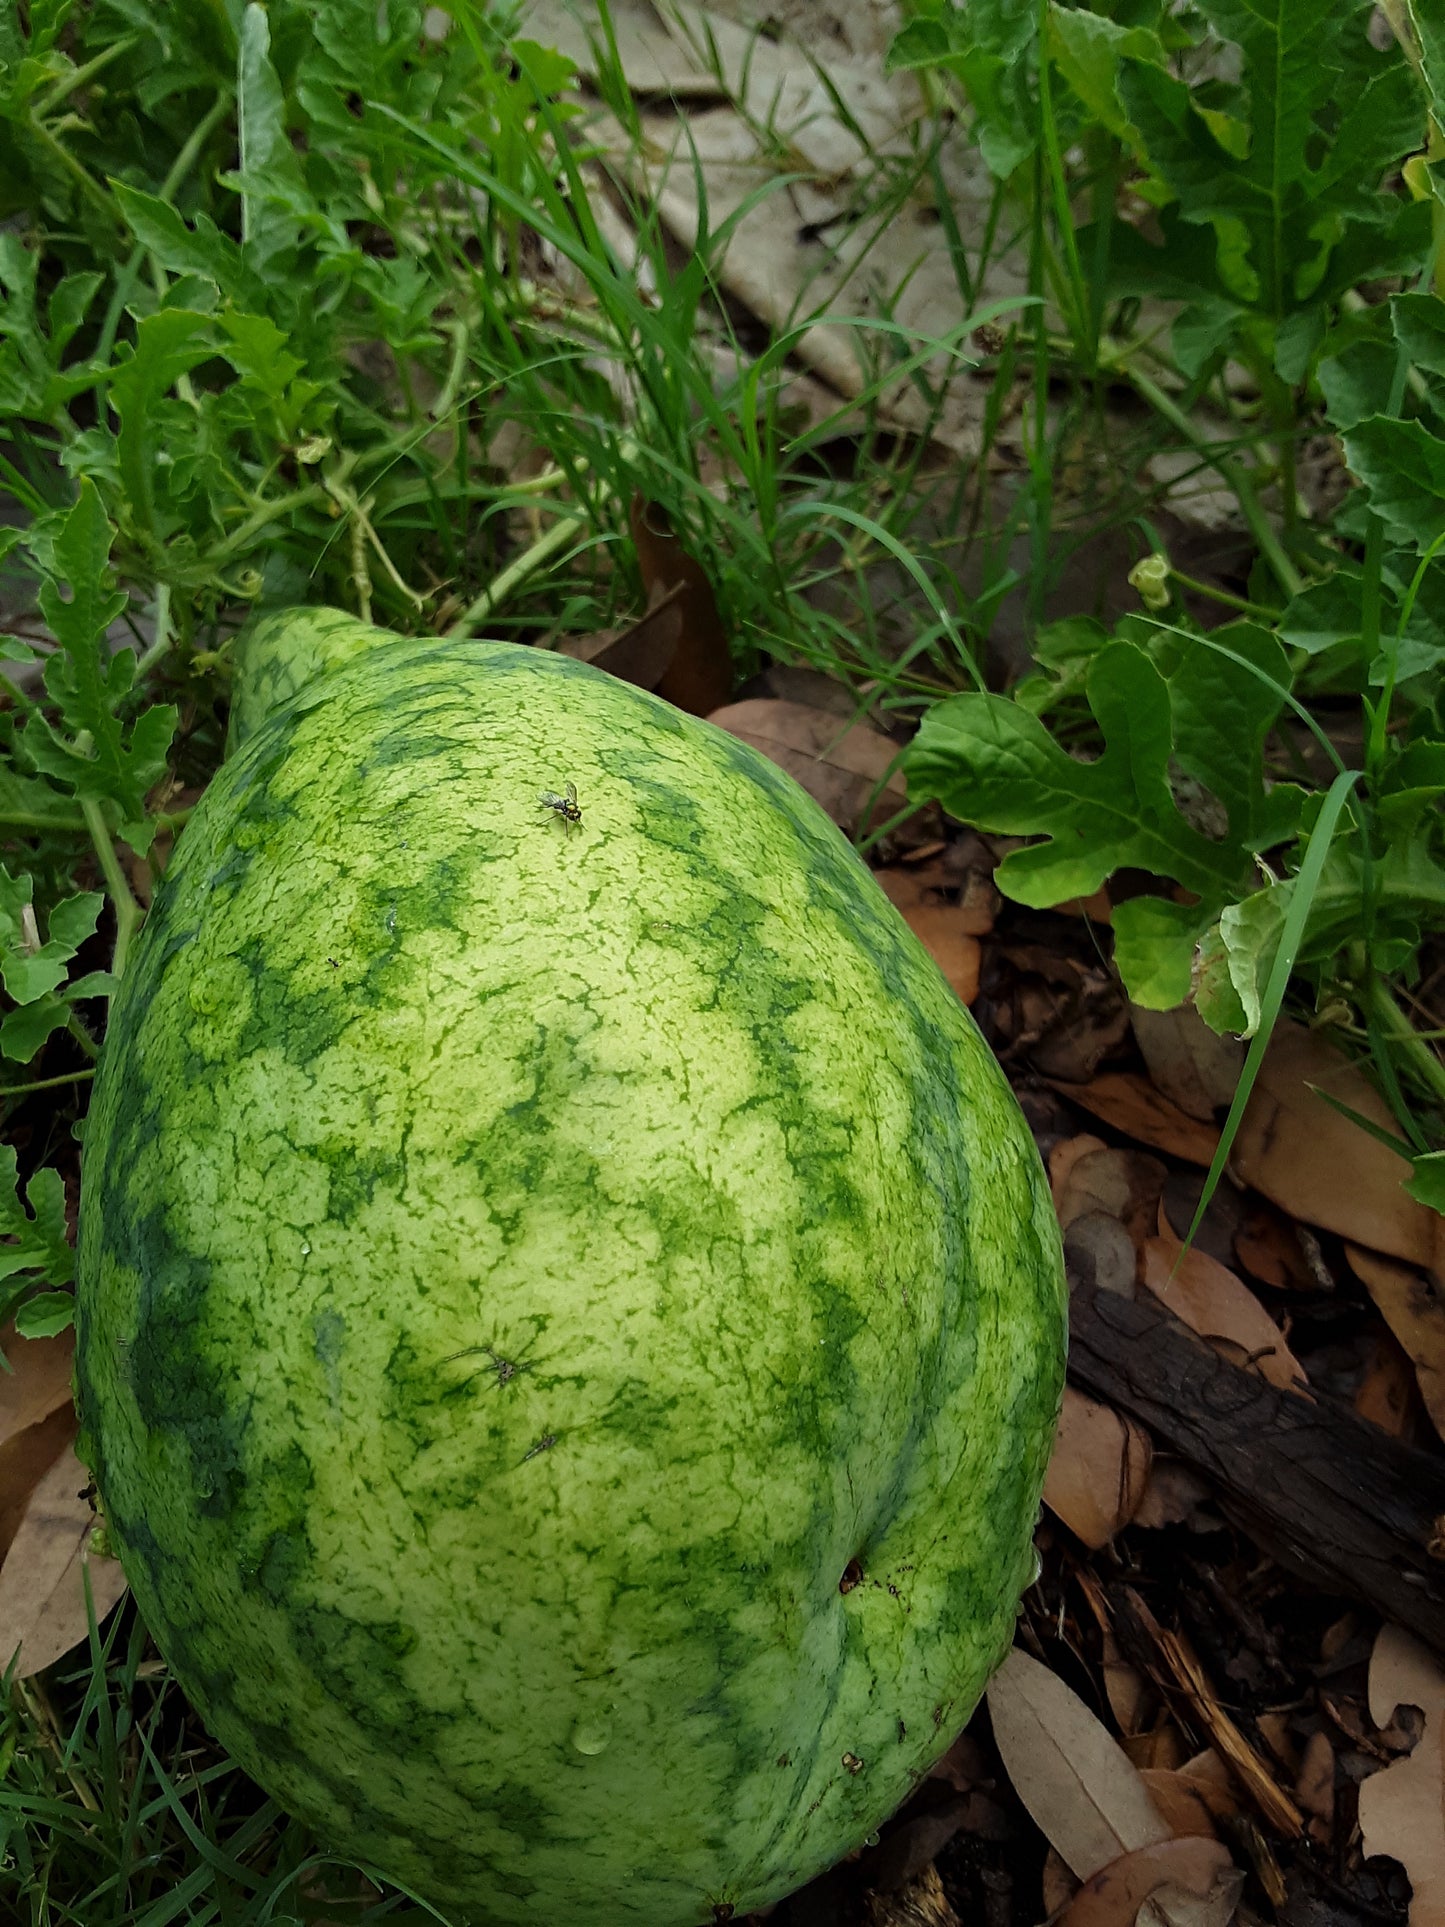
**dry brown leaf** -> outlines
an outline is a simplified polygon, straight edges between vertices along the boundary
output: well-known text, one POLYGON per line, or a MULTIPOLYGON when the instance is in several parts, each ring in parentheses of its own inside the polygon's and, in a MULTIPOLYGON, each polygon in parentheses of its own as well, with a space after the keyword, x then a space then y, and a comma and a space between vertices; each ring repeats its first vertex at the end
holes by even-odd
POLYGON ((1199 1794, 1215 1818, 1226 1821, 1238 1816, 1240 1808, 1235 1782, 1223 1760, 1213 1748, 1209 1747, 1185 1761, 1179 1770, 1182 1775, 1199 1794))
POLYGON ((1060 1203, 1069 1176, 1075 1164, 1089 1153, 1109 1149, 1104 1140, 1090 1134, 1079 1135, 1062 1140, 1053 1147, 1048 1160, 1048 1172, 1056 1213, 1060 1213, 1060 1203))
POLYGON ((729 701, 733 680, 732 658, 710 579, 700 563, 689 554, 672 529, 664 509, 637 496, 631 504, 630 523, 649 609, 659 604, 675 589, 681 622, 679 637, 670 661, 656 685, 657 693, 687 712, 705 717, 729 701))
POLYGON ((1240 1265, 1259 1281, 1278 1289, 1317 1290, 1318 1282, 1307 1262, 1300 1241, 1300 1226, 1261 1200, 1253 1204, 1234 1236, 1233 1251, 1240 1265))
POLYGON ((1126 1738, 1142 1733, 1157 1710, 1157 1696, 1143 1674, 1123 1657, 1116 1638, 1108 1625, 1104 1624, 1101 1629, 1102 1653, 1101 1664, 1106 1696, 1121 1734, 1126 1738))
POLYGON ((1412 1362, 1422 1400, 1437 1431, 1445 1438, 1445 1302, 1420 1272, 1347 1241, 1345 1249, 1350 1266, 1364 1284, 1384 1320, 1412 1362))
POLYGON ((921 907, 948 909, 958 930, 963 934, 976 937, 988 935, 994 927, 999 903, 998 894, 986 877, 970 872, 965 879, 962 900, 956 904, 951 903, 946 893, 951 886, 942 863, 932 862, 922 866, 891 866, 874 871, 875 880, 894 905, 906 914, 921 907))
POLYGON ((956 906, 920 904, 903 911, 905 920, 930 954, 946 979, 964 1004, 971 1005, 978 995, 982 952, 979 940, 965 931, 956 906))
POLYGON ((1072 1219, 1064 1232, 1063 1241, 1067 1275, 1071 1286, 1082 1284, 1129 1298, 1135 1296, 1138 1256, 1132 1239, 1122 1223, 1101 1211, 1091 1211, 1072 1219))
POLYGON ((1319 1034, 1283 1020, 1276 1026, 1230 1160, 1237 1176, 1287 1212, 1369 1248, 1427 1269, 1445 1265, 1445 1220, 1416 1202, 1401 1187, 1411 1170, 1407 1161, 1341 1114, 1318 1093, 1321 1089, 1394 1134, 1392 1115, 1363 1074, 1319 1034))
POLYGON ((1130 1521, 1144 1493, 1152 1458, 1152 1444, 1146 1432, 1105 1405, 1097 1404, 1070 1386, 1065 1388, 1059 1426, 1044 1488, 1043 1501, 1084 1543, 1097 1551, 1130 1521))
POLYGON ((1140 1527, 1155 1528, 1184 1523, 1193 1524, 1196 1516, 1213 1496, 1208 1482, 1192 1467, 1182 1460, 1156 1457, 1148 1484, 1133 1522, 1140 1527))
POLYGON ((1190 1116, 1159 1091, 1148 1079, 1129 1072, 1106 1072, 1094 1077, 1088 1084, 1074 1085, 1059 1081, 1054 1085, 1067 1097, 1115 1129, 1153 1149, 1208 1167, 1219 1144, 1219 1127, 1190 1116))
POLYGON ((1370 1720, 1385 1728, 1398 1707, 1417 1704, 1427 1721, 1412 1753, 1373 1774, 1360 1787, 1360 1825, 1366 1857, 1384 1853, 1401 1862, 1411 1882, 1410 1927, 1435 1927, 1445 1916, 1445 1816, 1441 1811, 1441 1776, 1445 1771, 1445 1673, 1431 1652, 1398 1626, 1384 1624, 1370 1659, 1370 1720))
MULTIPOLYGON (((1217 1840, 1199 1837, 1185 1837, 1158 1842, 1126 1854, 1085 1880, 1063 1918, 1063 1927, 1132 1927, 1145 1901, 1165 1888, 1178 1888, 1200 1900, 1209 1900, 1226 1882, 1227 1904, 1222 1920, 1230 1919, 1242 1882, 1227 1847, 1217 1840)), ((1193 1927, 1193 1918, 1182 1912, 1176 1917, 1165 1898, 1160 1910, 1165 1922, 1193 1927)))
POLYGON ((1158 1090, 1189 1116, 1205 1123, 1213 1122, 1216 1112, 1232 1100, 1244 1056, 1244 1045, 1236 1039, 1218 1036, 1189 1004, 1167 1011, 1152 1011, 1130 1005, 1130 1022, 1151 1078, 1158 1090))
POLYGON ((1062 1230, 1089 1211, 1101 1211, 1123 1223, 1137 1244, 1153 1234, 1167 1173, 1165 1166, 1147 1154, 1108 1147, 1082 1154, 1070 1166, 1056 1193, 1056 1211, 1062 1230))
POLYGON ((1148 1732, 1122 1739, 1121 1744, 1128 1757, 1141 1774, 1153 1770, 1174 1770, 1181 1766, 1185 1756, 1184 1744, 1176 1726, 1166 1719, 1148 1732))
POLYGON ((0 1446, 13 1435, 26 1430, 70 1402, 74 1343, 73 1327, 50 1338, 19 1339, 12 1323, 0 1330, 0 1348, 13 1369, 0 1373, 0 1446))
POLYGON ((1154 1803, 1176 1837, 1217 1837, 1217 1830, 1208 1800, 1199 1786, 1180 1768, 1141 1768, 1141 1775, 1154 1803))
POLYGON ((1159 1234, 1146 1241, 1142 1249, 1141 1273, 1144 1284, 1190 1328, 1209 1341, 1228 1341, 1241 1361, 1280 1388, 1305 1384, 1305 1375, 1273 1320, 1239 1278, 1205 1253, 1193 1247, 1181 1257, 1182 1241, 1173 1233, 1161 1211, 1159 1234))
POLYGON ((1080 1883, 1054 1848, 1049 1846, 1041 1875, 1042 1897, 1046 1917, 1050 1922, 1062 1913, 1079 1889, 1080 1883))
POLYGON ((1053 1672, 1015 1647, 993 1679, 987 1694, 995 1740, 1011 1783, 1032 1817, 1078 1878, 1086 1880, 1123 1854, 1169 1838, 1169 1829, 1154 1806, 1136 1768, 1098 1720, 1053 1672))
POLYGON ((1436 1927, 1445 1916, 1445 1816, 1442 1812, 1442 1776, 1445 1772, 1445 1670, 1419 1641, 1388 1622, 1379 1633, 1371 1658, 1368 1683, 1369 1710, 1376 1727, 1387 1727, 1398 1706, 1417 1706, 1424 1716, 1424 1728, 1412 1752, 1369 1777, 1359 1788, 1358 1815, 1365 1856, 1388 1855, 1402 1863, 1411 1883, 1410 1927, 1436 1927))
POLYGON ((565 638, 558 646, 558 653, 583 661, 633 685, 650 690, 656 689, 676 654, 682 636, 681 589, 679 584, 634 624, 622 630, 609 630, 586 636, 565 638))
MULTIPOLYGON (((870 797, 899 752, 897 744, 865 724, 847 725, 837 716, 804 704, 768 698, 753 698, 715 710, 708 720, 756 748, 795 778, 839 825, 850 832, 858 827, 870 797)), ((905 805, 908 798, 902 776, 895 770, 877 799, 872 815, 880 821, 905 805)))
POLYGON ((1327 1735, 1321 1730, 1310 1735, 1305 1745, 1295 1785, 1295 1798, 1302 1809, 1328 1826, 1333 1822, 1335 1761, 1334 1750, 1327 1735))
POLYGON ((1352 1402, 1358 1415, 1396 1438, 1416 1440, 1422 1435, 1424 1409, 1414 1369, 1404 1349, 1389 1332, 1381 1329, 1372 1335, 1366 1356, 1366 1366, 1352 1402))
POLYGON ((88 1635, 83 1572, 88 1568, 96 1620, 102 1620, 127 1589, 119 1562, 88 1551, 96 1519, 89 1502, 80 1496, 90 1482, 88 1474, 68 1444, 35 1489, 0 1574, 0 1670, 22 1648, 19 1676, 25 1678, 53 1663, 88 1635))
POLYGON ((39 1422, 9 1436, 0 1447, 0 1563, 5 1558, 22 1523, 33 1492, 62 1451, 73 1443, 78 1431, 78 1418, 69 1399, 39 1422))

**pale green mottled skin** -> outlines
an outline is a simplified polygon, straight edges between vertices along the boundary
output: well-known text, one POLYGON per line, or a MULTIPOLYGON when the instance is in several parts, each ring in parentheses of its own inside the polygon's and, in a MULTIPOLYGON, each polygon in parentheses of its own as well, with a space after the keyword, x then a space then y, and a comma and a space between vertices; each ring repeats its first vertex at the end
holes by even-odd
POLYGON ((77 1372, 86 1434, 110 1524, 148 1623, 212 1730, 286 1807, 471 1920, 542 1927, 685 1927, 773 1900, 831 1863, 881 1822, 961 1725, 1010 1640, 1062 1381, 1064 1304, 1057 1234, 1034 1148, 1002 1075, 952 992, 830 822, 773 766, 719 731, 575 662, 503 644, 400 644, 350 667, 260 731, 218 776, 187 829, 119 996, 86 1137, 77 1372), (570 830, 536 799, 573 781, 583 816, 570 830))
POLYGON ((231 644, 232 700, 226 743, 228 755, 240 747, 266 720, 329 673, 376 646, 394 644, 398 639, 390 632, 362 623, 344 611, 324 606, 273 609, 252 615, 231 644))

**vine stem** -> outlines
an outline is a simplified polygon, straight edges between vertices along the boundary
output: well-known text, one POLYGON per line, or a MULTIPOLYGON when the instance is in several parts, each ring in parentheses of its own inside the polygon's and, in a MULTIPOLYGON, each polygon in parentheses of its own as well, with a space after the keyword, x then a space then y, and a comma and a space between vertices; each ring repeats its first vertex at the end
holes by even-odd
POLYGON ((566 546, 586 524, 586 516, 573 514, 558 521, 494 578, 491 584, 470 605, 447 632, 451 639, 467 639, 518 585, 566 546))
POLYGON ((91 836, 116 916, 117 934, 111 970, 117 980, 122 976, 131 940, 141 919, 141 908, 130 888, 116 853, 114 841, 106 825, 99 802, 82 798, 81 809, 91 836))
POLYGON ((1211 446, 1167 393, 1143 373, 1123 361, 1117 367, 1152 408, 1185 437, 1196 452, 1220 475, 1239 501, 1240 508, 1261 551, 1287 595, 1292 597, 1300 593, 1304 582, 1264 514, 1249 476, 1229 458, 1211 446))
POLYGON ((0 1098, 7 1098, 92 1080, 96 1074, 94 1067, 13 1086, 0 1086, 0 1098))

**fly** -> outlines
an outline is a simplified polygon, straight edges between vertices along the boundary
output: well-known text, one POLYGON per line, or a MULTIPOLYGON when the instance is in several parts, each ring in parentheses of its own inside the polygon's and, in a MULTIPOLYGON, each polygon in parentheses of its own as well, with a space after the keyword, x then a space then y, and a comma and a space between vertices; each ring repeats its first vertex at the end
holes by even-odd
POLYGON ((565 785, 565 793, 560 795, 550 790, 541 792, 539 796, 539 803, 556 814, 569 829, 572 824, 581 822, 581 813, 575 784, 570 782, 565 785))

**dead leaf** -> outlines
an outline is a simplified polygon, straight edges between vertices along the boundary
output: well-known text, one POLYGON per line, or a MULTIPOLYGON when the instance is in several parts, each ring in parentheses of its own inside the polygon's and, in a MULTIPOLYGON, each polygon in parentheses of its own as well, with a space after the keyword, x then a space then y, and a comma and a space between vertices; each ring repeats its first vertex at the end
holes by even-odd
POLYGON ((76 1434, 78 1424, 71 1401, 71 1378, 74 1344, 73 1328, 49 1338, 24 1340, 8 1325, 0 1334, 0 1345, 13 1369, 0 1375, 0 1562, 4 1559, 18 1529, 35 1486, 76 1434))
POLYGON ((1214 1125, 1191 1117, 1158 1090, 1147 1078, 1128 1072, 1106 1072, 1081 1085, 1055 1083, 1064 1095, 1115 1129, 1153 1149, 1208 1167, 1219 1142, 1219 1129, 1214 1125))
POLYGON ((1217 1832, 1209 1803, 1203 1791, 1181 1768, 1143 1768, 1140 1773, 1155 1805, 1177 1838, 1193 1837, 1216 1838, 1217 1832))
POLYGON ((19 1339, 12 1323, 0 1330, 0 1349, 13 1367, 9 1372, 0 1372, 0 1446, 12 1435, 27 1429, 70 1401, 74 1348, 73 1327, 49 1338, 19 1339))
POLYGON ((1300 1227, 1263 1201, 1254 1202, 1234 1234, 1233 1251, 1240 1265, 1259 1281, 1278 1289, 1317 1290, 1320 1284, 1311 1270, 1300 1243, 1300 1227))
POLYGON ((1122 1223, 1103 1212, 1095 1210, 1073 1218, 1063 1233, 1063 1243, 1067 1275, 1071 1289, 1081 1284, 1132 1298, 1135 1294, 1138 1259, 1133 1241, 1122 1223))
MULTIPOLYGON (((1177 1888, 1199 1900, 1211 1900, 1217 1888, 1224 1888, 1228 1909, 1209 1918, 1228 1922, 1244 1880, 1222 1842, 1196 1836, 1161 1841, 1128 1853, 1085 1880, 1063 1919, 1063 1927, 1132 1927, 1145 1901, 1167 1888, 1177 1888)), ((1194 1917, 1184 1912, 1174 1915, 1165 1896, 1160 1907, 1161 1917, 1173 1927, 1194 1927, 1194 1917)))
MULTIPOLYGON (((864 723, 848 725, 833 714, 798 703, 768 698, 753 698, 713 711, 708 720, 756 748, 790 774, 846 832, 856 830, 880 781, 898 754, 898 745, 864 723)), ((902 776, 895 770, 878 796, 871 815, 880 822, 905 805, 908 797, 902 776)))
POLYGON ((1389 1855, 1403 1865, 1412 1885, 1410 1927, 1436 1927, 1445 1915, 1445 1819, 1442 1815, 1442 1774, 1445 1764, 1445 1671, 1421 1643, 1397 1626, 1388 1623, 1382 1628, 1371 1657, 1368 1686, 1370 1716, 1378 1728, 1387 1726, 1398 1707, 1415 1706, 1424 1714, 1424 1729, 1412 1752, 1366 1779, 1359 1789, 1358 1815, 1365 1856, 1389 1855))
POLYGON ((1042 1871, 1042 1896, 1046 1917, 1051 1922, 1062 1913, 1079 1889, 1080 1883, 1054 1848, 1049 1846, 1042 1871))
POLYGON ((1053 1672, 1015 1647, 991 1683, 987 1696, 996 1744, 1013 1787, 1032 1817, 1078 1878, 1086 1880, 1124 1854, 1171 1837, 1133 1764, 1097 1719, 1053 1672))
POLYGON ((1392 1114, 1361 1071, 1319 1034, 1282 1019, 1273 1035, 1231 1156, 1235 1174, 1287 1212, 1369 1248, 1427 1269, 1445 1264, 1445 1220, 1416 1202, 1401 1187, 1411 1170, 1407 1160, 1354 1124, 1317 1093, 1322 1089, 1396 1135, 1392 1114))
POLYGON ((88 1568, 96 1620, 102 1620, 125 1593, 126 1583, 119 1562, 88 1551, 96 1520, 89 1502, 81 1497, 90 1477, 68 1444, 35 1488, 0 1575, 0 1669, 23 1647, 18 1677, 26 1678, 55 1662, 88 1635, 83 1573, 88 1568))
POLYGON ((988 935, 994 929, 1000 898, 988 878, 972 871, 964 879, 961 902, 953 904, 948 893, 952 887, 945 864, 936 858, 928 864, 885 867, 874 872, 875 879, 895 906, 906 914, 921 907, 948 907, 960 933, 976 937, 988 935))
POLYGON ((1295 1785, 1295 1797, 1301 1808, 1323 1827, 1326 1842, 1333 1825, 1335 1798, 1335 1755, 1328 1736, 1320 1729, 1309 1736, 1306 1742, 1295 1785))
POLYGON ((1048 1159, 1049 1179, 1057 1216, 1066 1182, 1075 1164, 1090 1152, 1108 1150, 1105 1141, 1090 1134, 1080 1134, 1060 1141, 1053 1147, 1048 1159))
POLYGON ((1183 1741, 1176 1726, 1166 1718, 1149 1732, 1124 1738, 1121 1744, 1128 1757, 1141 1774, 1151 1770, 1175 1770, 1182 1764, 1185 1756, 1183 1741))
POLYGON ((1305 1375, 1273 1320, 1239 1277, 1195 1247, 1180 1257, 1182 1244, 1160 1211, 1159 1234, 1144 1243, 1141 1270, 1143 1283, 1191 1329, 1214 1344, 1225 1340, 1243 1363, 1283 1390, 1306 1383, 1305 1375))
POLYGON ((1236 1039, 1220 1036, 1210 1029, 1192 1005, 1182 1005, 1168 1011, 1150 1011, 1131 1004, 1129 1012, 1132 1029, 1155 1087, 1187 1115, 1206 1124, 1213 1121, 1217 1111, 1231 1102, 1244 1058, 1244 1045, 1236 1039))
POLYGON ((1157 1697, 1144 1675, 1124 1658, 1112 1631, 1106 1623, 1102 1628, 1102 1655, 1101 1664, 1106 1696, 1121 1733, 1126 1739, 1144 1732, 1157 1710, 1157 1697))
POLYGON ((1097 1551, 1130 1521, 1144 1493, 1152 1458, 1152 1445, 1146 1431, 1105 1405, 1098 1404, 1068 1385, 1064 1393, 1060 1421, 1043 1493, 1044 1502, 1084 1543, 1097 1551))
POLYGON ((1082 1154, 1071 1165, 1058 1191, 1055 1205, 1061 1228, 1065 1230, 1087 1211, 1101 1211, 1121 1221, 1137 1245, 1153 1233, 1167 1173, 1163 1164, 1146 1154, 1107 1147, 1082 1154))
POLYGON ((1396 1438, 1418 1443, 1425 1424, 1423 1403, 1412 1362, 1393 1335, 1382 1328, 1369 1339, 1364 1371, 1352 1402, 1358 1415, 1396 1438))
POLYGON ((677 652, 682 633, 681 588, 679 584, 660 599, 638 622, 623 630, 609 630, 582 637, 567 637, 559 643, 557 652, 587 663, 637 687, 655 691, 677 652))
POLYGON ((1206 1748, 1185 1762, 1178 1771, 1198 1793, 1215 1819, 1228 1821, 1238 1816, 1240 1809, 1235 1783, 1224 1762, 1214 1748, 1206 1748))
POLYGON ((1422 1400, 1437 1431, 1445 1438, 1445 1302, 1420 1272, 1347 1241, 1345 1249, 1351 1268, 1364 1284, 1385 1321, 1413 1364, 1422 1400))
POLYGON ((1147 1487, 1133 1521, 1135 1525, 1154 1529, 1177 1524, 1195 1525, 1197 1517, 1213 1496, 1211 1487, 1191 1466, 1181 1460, 1156 1456, 1147 1487))
POLYGON ((979 940, 965 931, 957 906, 919 904, 903 911, 905 920, 933 958, 945 978, 965 1005, 971 1005, 978 995, 982 952, 979 940))
POLYGON ((649 610, 677 589, 681 629, 674 653, 656 685, 657 693, 680 709, 705 717, 727 702, 733 685, 733 662, 710 579, 700 563, 690 555, 672 529, 664 509, 636 495, 631 505, 630 524, 649 610))

